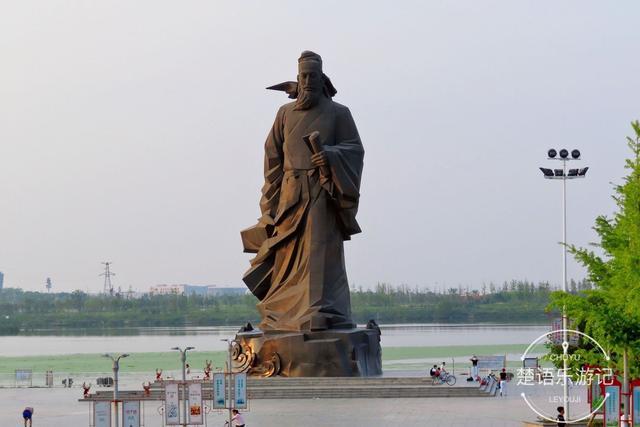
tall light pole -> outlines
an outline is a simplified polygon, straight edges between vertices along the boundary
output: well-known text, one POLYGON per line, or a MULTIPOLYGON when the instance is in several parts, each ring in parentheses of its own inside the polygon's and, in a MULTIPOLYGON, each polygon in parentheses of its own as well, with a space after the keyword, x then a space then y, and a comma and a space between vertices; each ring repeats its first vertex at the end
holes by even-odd
POLYGON ((103 356, 111 359, 113 363, 112 367, 114 374, 114 387, 113 398, 115 409, 115 427, 119 427, 119 422, 118 399, 118 382, 119 362, 121 358, 124 358, 130 355, 126 353, 115 356, 107 353, 108 354, 103 354, 103 356))
MULTIPOLYGON (((227 342, 228 346, 228 356, 227 367, 228 377, 227 381, 228 387, 228 394, 229 398, 228 403, 229 407, 228 408, 228 426, 232 427, 232 404, 233 400, 232 391, 232 382, 233 378, 232 371, 232 347, 233 339, 221 339, 221 341, 227 342)), ((224 393, 227 393, 226 389, 224 393)))
POLYGON ((186 371, 186 357, 187 351, 195 349, 195 347, 188 346, 184 348, 184 350, 179 347, 173 347, 172 350, 176 350, 180 352, 181 355, 182 369, 183 397, 183 426, 187 427, 187 394, 186 371))
MULTIPOLYGON (((580 169, 569 169, 567 172, 567 161, 576 160, 580 160, 580 151, 576 149, 572 150, 570 157, 568 150, 562 148, 559 152, 554 149, 548 149, 548 159, 562 161, 562 169, 557 169, 539 168, 542 172, 545 179, 560 180, 563 182, 562 201, 562 288, 563 292, 567 292, 567 244, 566 233, 567 229, 566 212, 566 180, 571 179, 584 178, 589 168, 585 167, 580 169)), ((570 419, 568 392, 568 379, 567 358, 569 344, 568 333, 568 320, 566 310, 566 305, 563 305, 562 312, 562 346, 564 355, 563 360, 563 370, 564 374, 563 383, 563 405, 565 408, 566 420, 570 419)))

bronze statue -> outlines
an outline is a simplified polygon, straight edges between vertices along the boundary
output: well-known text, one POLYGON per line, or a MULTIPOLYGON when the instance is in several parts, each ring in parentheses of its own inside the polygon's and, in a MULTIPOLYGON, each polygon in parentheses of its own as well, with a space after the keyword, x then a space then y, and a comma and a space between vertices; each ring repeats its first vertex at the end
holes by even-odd
POLYGON ((350 296, 344 258, 343 242, 361 231, 356 219, 364 152, 356 126, 348 108, 332 100, 336 90, 328 77, 323 73, 321 56, 305 50, 298 60, 298 82, 289 81, 267 88, 286 92, 294 101, 280 107, 265 144, 264 183, 260 205, 262 215, 256 225, 240 232, 245 252, 256 253, 243 280, 259 300, 258 307, 262 320, 258 329, 249 324, 239 331, 233 344, 232 356, 235 370, 261 376, 356 376, 381 374, 380 329, 369 325, 364 329, 358 329, 351 319, 350 296))
POLYGON ((244 278, 245 283, 260 300, 258 308, 262 316, 262 323, 258 326, 263 330, 288 330, 295 331, 352 328, 349 289, 345 268, 343 242, 360 231, 356 218, 364 152, 356 126, 348 108, 331 100, 336 91, 328 77, 323 73, 321 56, 306 50, 298 59, 298 82, 287 82, 270 88, 287 91, 296 101, 281 106, 265 144, 264 183, 260 204, 262 215, 257 225, 243 232, 243 241, 246 252, 258 252, 244 278))

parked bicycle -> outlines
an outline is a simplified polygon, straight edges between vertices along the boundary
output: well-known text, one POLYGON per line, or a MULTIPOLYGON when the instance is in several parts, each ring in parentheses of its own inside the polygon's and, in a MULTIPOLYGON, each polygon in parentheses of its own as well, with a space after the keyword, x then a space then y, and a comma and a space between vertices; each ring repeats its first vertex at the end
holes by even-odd
POLYGON ((452 386, 456 383, 456 377, 453 375, 447 372, 440 372, 442 373, 438 376, 433 377, 433 385, 441 385, 446 383, 447 385, 452 386))

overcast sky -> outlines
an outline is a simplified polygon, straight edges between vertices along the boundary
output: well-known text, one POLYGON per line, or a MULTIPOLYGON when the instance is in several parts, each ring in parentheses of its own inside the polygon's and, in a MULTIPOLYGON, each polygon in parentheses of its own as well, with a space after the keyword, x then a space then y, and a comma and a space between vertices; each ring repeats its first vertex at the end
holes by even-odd
MULTIPOLYGON (((296 77, 297 56, 306 48, 318 52, 339 93, 334 99, 352 109, 366 152, 358 219, 364 232, 345 244, 349 282, 368 288, 380 281, 415 286, 473 286, 514 279, 561 281, 561 182, 543 180, 538 167, 559 165, 545 159, 548 147, 580 149, 589 172, 586 180, 568 182, 568 241, 584 246, 596 238, 591 228, 597 215, 614 212, 611 183, 621 183, 630 120, 640 118, 639 1, 421 1, 417 2, 327 1, 320 2, 204 1, 40 1, 3 2, 0 8, 0 271, 5 272, 5 286, 44 291, 45 277, 52 277, 55 290, 101 290, 101 261, 113 261, 114 285, 142 290, 159 283, 191 283, 239 286, 251 256, 243 253, 238 231, 256 223, 262 175, 263 144, 279 105, 288 101, 284 94, 263 88, 296 77)), ((582 278, 585 270, 570 261, 569 277, 582 278)))

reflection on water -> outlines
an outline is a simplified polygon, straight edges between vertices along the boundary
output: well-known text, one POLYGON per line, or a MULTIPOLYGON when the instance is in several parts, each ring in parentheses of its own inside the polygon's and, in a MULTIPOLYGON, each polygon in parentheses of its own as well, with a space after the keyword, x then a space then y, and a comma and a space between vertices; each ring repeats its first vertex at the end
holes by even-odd
MULTIPOLYGON (((239 327, 159 327, 137 328, 50 330, 34 331, 17 336, 0 336, 0 356, 56 355, 67 354, 117 352, 164 352, 175 346, 194 346, 199 351, 219 351, 226 350, 226 343, 220 340, 233 337, 239 327)), ((476 345, 522 344, 529 343, 549 330, 548 325, 462 324, 400 324, 396 325, 382 325, 382 347, 390 347, 476 345)))

